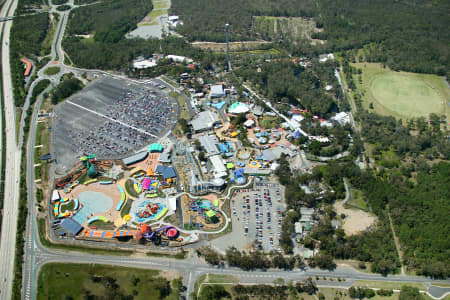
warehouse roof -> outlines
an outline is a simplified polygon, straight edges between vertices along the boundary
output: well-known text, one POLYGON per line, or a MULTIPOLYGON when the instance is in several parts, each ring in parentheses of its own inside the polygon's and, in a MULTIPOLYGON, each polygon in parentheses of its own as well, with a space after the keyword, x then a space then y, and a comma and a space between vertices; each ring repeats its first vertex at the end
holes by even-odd
POLYGON ((136 163, 143 160, 147 157, 148 153, 147 151, 141 151, 143 152, 139 152, 133 155, 122 159, 124 163, 124 164, 129 165, 136 163))
POLYGON ((171 166, 168 167, 163 165, 158 165, 155 170, 155 172, 160 173, 163 177, 165 180, 169 178, 173 178, 176 177, 176 173, 173 167, 171 166))
POLYGON ((215 178, 219 178, 227 175, 228 174, 222 158, 220 155, 215 155, 210 157, 209 158, 209 159, 212 165, 213 170, 212 174, 213 173, 215 178))
POLYGON ((201 145, 205 150, 208 154, 218 154, 219 152, 216 146, 216 145, 218 142, 216 137, 211 135, 203 135, 199 137, 199 141, 201 145))
POLYGON ((219 122, 219 118, 218 114, 212 111, 208 110, 201 112, 196 116, 196 118, 191 121, 191 124, 194 130, 195 131, 199 131, 211 129, 215 124, 219 122))
POLYGON ((83 227, 77 222, 71 218, 64 218, 61 222, 61 226, 67 231, 75 235, 79 233, 82 229, 83 227))
POLYGON ((212 85, 211 87, 210 96, 211 98, 218 97, 223 97, 224 95, 224 90, 222 85, 212 85))

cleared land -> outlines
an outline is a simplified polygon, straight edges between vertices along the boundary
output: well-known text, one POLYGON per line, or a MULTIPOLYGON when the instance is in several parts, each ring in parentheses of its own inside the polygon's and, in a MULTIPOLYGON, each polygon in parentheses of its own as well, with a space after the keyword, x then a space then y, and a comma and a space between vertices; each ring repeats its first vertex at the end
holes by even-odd
MULTIPOLYGON (((268 50, 258 50, 261 46, 265 44, 269 44, 271 42, 265 41, 243 41, 241 42, 230 42, 230 51, 238 51, 238 52, 243 49, 250 51, 252 50, 257 51, 270 51, 268 50)), ((194 42, 193 41, 192 46, 197 48, 210 50, 214 52, 225 52, 226 50, 226 43, 206 42, 194 42)))
POLYGON ((139 21, 138 26, 159 25, 158 18, 163 15, 167 15, 168 13, 169 5, 170 7, 169 1, 152 1, 153 7, 152 11, 140 22, 139 21))
POLYGON ((168 279, 158 276, 160 271, 102 265, 64 264, 52 263, 43 266, 39 275, 38 284, 38 294, 37 299, 78 299, 104 297, 107 299, 118 299, 120 294, 124 297, 130 296, 134 299, 179 299, 181 283, 181 279, 179 275, 175 276, 171 275, 168 279))
POLYGON ((275 41, 282 38, 287 38, 292 41, 299 41, 299 39, 308 40, 313 44, 323 44, 325 41, 314 39, 310 36, 315 32, 323 31, 316 27, 316 22, 312 19, 297 17, 283 17, 261 16, 255 16, 254 19, 253 30, 260 35, 260 37, 266 40, 270 40, 275 41))
POLYGON ((430 113, 435 113, 440 115, 444 114, 448 115, 447 103, 450 101, 449 91, 445 83, 441 77, 434 75, 419 74, 404 72, 396 72, 383 67, 379 64, 365 63, 358 63, 352 65, 362 70, 361 81, 359 75, 355 75, 354 78, 358 88, 364 93, 363 108, 369 109, 371 102, 376 112, 383 115, 392 115, 399 118, 428 117, 430 113))
POLYGON ((359 209, 348 209, 343 207, 343 201, 338 201, 340 202, 336 202, 334 206, 338 215, 345 214, 346 216, 342 227, 347 235, 356 234, 366 229, 370 226, 375 223, 376 219, 377 218, 367 212, 363 211, 359 209))

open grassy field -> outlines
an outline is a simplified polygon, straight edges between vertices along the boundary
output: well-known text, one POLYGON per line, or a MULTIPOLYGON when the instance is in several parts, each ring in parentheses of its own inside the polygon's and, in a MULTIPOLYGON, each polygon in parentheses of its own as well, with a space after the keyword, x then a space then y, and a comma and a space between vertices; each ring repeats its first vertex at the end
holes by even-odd
POLYGON ((354 79, 357 86, 364 94, 363 107, 368 110, 371 104, 376 112, 383 115, 391 115, 404 119, 423 116, 428 117, 430 113, 435 113, 439 115, 445 114, 449 117, 447 104, 450 100, 449 90, 441 77, 434 75, 420 74, 392 71, 387 68, 383 68, 380 64, 370 63, 356 63, 352 65, 362 70, 361 83, 358 75, 354 75, 354 79))
POLYGON ((179 299, 181 281, 175 277, 167 279, 160 276, 159 271, 103 265, 67 264, 52 263, 43 266, 40 272, 38 282, 38 292, 37 299, 87 299, 101 297, 107 299, 117 299, 129 296, 133 299, 179 299))
POLYGON ((347 205, 351 206, 349 207, 353 207, 366 211, 368 211, 368 207, 366 201, 364 200, 364 196, 362 191, 357 189, 352 188, 351 191, 351 198, 348 202, 347 205))

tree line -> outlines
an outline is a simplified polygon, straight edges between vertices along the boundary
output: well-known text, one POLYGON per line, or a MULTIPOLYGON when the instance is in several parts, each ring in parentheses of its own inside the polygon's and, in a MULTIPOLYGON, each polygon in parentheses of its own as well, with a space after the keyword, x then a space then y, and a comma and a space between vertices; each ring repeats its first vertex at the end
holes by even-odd
POLYGON ((265 96, 275 104, 295 105, 300 106, 320 116, 330 115, 331 111, 336 110, 338 104, 343 98, 337 81, 334 75, 334 62, 321 64, 316 61, 313 68, 304 68, 288 60, 283 59, 281 60, 273 60, 269 62, 264 62, 260 64, 257 62, 243 62, 233 71, 244 81, 249 81, 265 96), (332 85, 333 90, 328 93, 325 89, 325 85, 332 85))
POLYGON ((232 0, 224 2, 219 0, 173 0, 170 14, 180 15, 184 25, 176 29, 191 41, 202 41, 225 42, 225 23, 231 24, 231 41, 255 40, 262 37, 254 28, 253 16, 298 17, 313 17, 321 31, 312 34, 312 38, 326 40, 325 44, 311 45, 308 40, 299 44, 286 38, 277 41, 280 47, 288 50, 292 55, 314 55, 319 53, 358 49, 364 49, 363 56, 367 61, 386 63, 391 69, 423 73, 447 74, 449 69, 449 51, 448 44, 450 39, 448 14, 450 4, 445 1, 436 1, 432 2, 421 0, 395 1, 385 0, 358 2, 357 6, 353 1, 343 0, 321 0, 317 1, 307 0, 287 0, 279 1, 255 0, 247 1, 244 7, 238 0, 232 0))
POLYGON ((42 43, 46 37, 49 25, 49 17, 48 13, 41 13, 41 14, 19 17, 15 17, 11 30, 10 43, 10 54, 11 72, 15 105, 20 107, 24 104, 26 93, 24 71, 24 64, 19 60, 24 57, 37 61, 41 53, 42 43))

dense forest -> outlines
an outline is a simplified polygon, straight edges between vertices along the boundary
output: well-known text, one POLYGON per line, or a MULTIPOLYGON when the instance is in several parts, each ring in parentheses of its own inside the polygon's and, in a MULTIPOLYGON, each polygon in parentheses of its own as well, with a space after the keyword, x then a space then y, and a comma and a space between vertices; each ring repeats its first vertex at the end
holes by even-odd
POLYGON ((253 40, 257 38, 256 33, 252 31, 252 24, 253 16, 312 16, 314 12, 313 9, 315 6, 314 1, 310 0, 282 0, 278 1, 262 0, 248 0, 244 6, 241 1, 234 0, 228 1, 212 0, 174 0, 172 3, 171 14, 179 15, 185 24, 178 31, 190 40, 202 40, 220 42, 225 42, 225 24, 229 22, 231 32, 230 37, 231 41, 253 40))
POLYGON ((286 186, 285 196, 289 207, 293 209, 284 220, 280 242, 284 250, 288 252, 292 249, 292 239, 293 225, 300 217, 299 206, 318 207, 325 207, 319 223, 303 242, 306 247, 315 248, 319 247, 322 253, 337 258, 352 258, 372 263, 371 270, 384 274, 394 272, 400 267, 389 223, 390 215, 403 252, 403 263, 408 269, 417 271, 421 274, 434 277, 450 277, 450 243, 447 238, 450 234, 447 215, 450 210, 450 163, 441 160, 449 160, 450 145, 440 125, 446 120, 434 115, 430 115, 430 122, 426 122, 424 118, 410 120, 406 125, 392 117, 385 117, 361 110, 356 116, 361 122, 361 133, 364 141, 372 145, 373 168, 361 171, 352 161, 358 156, 362 149, 361 141, 355 135, 355 142, 350 148, 353 159, 335 161, 314 169, 312 174, 298 175, 291 173, 287 160, 283 157, 280 161, 280 167, 276 172, 282 184, 286 186), (342 178, 347 178, 351 186, 362 191, 365 199, 371 209, 378 217, 378 225, 359 235, 346 236, 342 230, 332 228, 330 221, 337 217, 327 205, 338 199, 344 199, 345 189, 342 178), (328 192, 318 199, 317 195, 305 194, 298 186, 310 182, 321 182, 332 188, 332 192, 328 192))
POLYGON ((257 89, 261 93, 276 103, 299 105, 318 115, 323 116, 336 109, 337 102, 342 99, 341 91, 338 87, 337 81, 334 75, 334 62, 320 63, 316 62, 312 68, 304 68, 288 60, 274 60, 260 64, 249 61, 240 63, 239 67, 235 69, 235 74, 242 78, 243 81, 250 81, 257 89), (333 89, 329 92, 325 91, 325 85, 332 85, 333 89))
POLYGON ((306 55, 305 51, 313 53, 315 49, 332 52, 344 50, 366 48, 365 59, 369 61, 386 63, 391 69, 415 72, 436 73, 444 76, 449 68, 449 54, 448 45, 450 40, 448 11, 450 7, 449 1, 435 1, 419 0, 397 1, 386 0, 372 1, 365 0, 356 2, 345 0, 285 0, 281 1, 255 0, 248 1, 244 7, 240 1, 234 0, 227 1, 213 0, 173 0, 170 13, 180 15, 184 25, 177 30, 190 40, 199 40, 225 42, 224 23, 230 23, 232 41, 243 40, 254 40, 261 37, 253 29, 253 16, 277 16, 314 17, 317 27, 324 31, 314 33, 312 37, 328 41, 325 45, 316 47, 294 47, 287 41, 280 40, 280 46, 290 50, 294 55, 306 55))
POLYGON ((160 40, 156 39, 129 39, 124 35, 134 29, 136 25, 152 8, 151 1, 135 0, 130 1, 122 0, 116 0, 75 9, 71 12, 63 45, 66 51, 75 65, 85 68, 127 71, 131 61, 138 56, 150 56, 154 53, 173 54, 183 55, 201 61, 203 56, 201 51, 195 49, 182 38, 171 37, 160 40), (94 35, 88 39, 79 35, 94 35))
POLYGON ((16 16, 32 13, 33 13, 38 9, 40 9, 42 5, 46 5, 48 4, 48 0, 19 0, 17 6, 15 13, 16 16))
POLYGON ((78 91, 82 89, 84 86, 82 82, 79 79, 75 78, 73 73, 68 73, 70 74, 66 74, 61 78, 61 82, 51 91, 51 98, 52 104, 56 105, 57 104, 67 98, 74 94, 78 91))
POLYGON ((37 61, 37 57, 41 54, 42 44, 47 34, 49 23, 49 16, 47 12, 39 14, 15 18, 13 24, 11 31, 10 46, 10 51, 11 69, 15 103, 16 106, 22 106, 25 100, 25 89, 24 64, 19 60, 24 57, 37 61))

